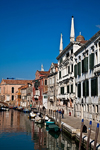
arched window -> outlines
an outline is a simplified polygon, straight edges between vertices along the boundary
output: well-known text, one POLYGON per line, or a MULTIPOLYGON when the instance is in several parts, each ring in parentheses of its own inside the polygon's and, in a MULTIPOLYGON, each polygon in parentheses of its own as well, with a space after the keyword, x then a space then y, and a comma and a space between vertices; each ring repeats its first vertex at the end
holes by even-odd
POLYGON ((14 87, 12 87, 12 93, 14 93, 14 87))

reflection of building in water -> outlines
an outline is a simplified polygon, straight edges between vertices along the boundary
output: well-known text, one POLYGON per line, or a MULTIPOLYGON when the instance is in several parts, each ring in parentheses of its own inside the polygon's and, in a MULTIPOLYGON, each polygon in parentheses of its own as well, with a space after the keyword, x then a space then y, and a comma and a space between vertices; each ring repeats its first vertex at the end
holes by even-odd
POLYGON ((61 149, 65 150, 69 149, 72 150, 76 150, 76 146, 74 142, 73 144, 70 139, 69 139, 65 136, 63 135, 65 134, 61 134, 59 135, 58 133, 54 134, 55 133, 49 133, 48 131, 47 138, 47 148, 51 150, 61 149))
POLYGON ((26 130, 26 126, 24 125, 27 125, 23 122, 25 122, 25 117, 27 117, 23 114, 17 111, 11 110, 10 111, 0 112, 0 133, 3 132, 17 132, 22 131, 22 132, 26 130))
POLYGON ((47 132, 46 132, 45 128, 40 125, 35 125, 34 121, 33 123, 32 121, 32 135, 31 133, 33 141, 35 141, 34 144, 34 148, 35 150, 39 149, 43 148, 41 149, 45 148, 46 149, 47 136, 47 132))

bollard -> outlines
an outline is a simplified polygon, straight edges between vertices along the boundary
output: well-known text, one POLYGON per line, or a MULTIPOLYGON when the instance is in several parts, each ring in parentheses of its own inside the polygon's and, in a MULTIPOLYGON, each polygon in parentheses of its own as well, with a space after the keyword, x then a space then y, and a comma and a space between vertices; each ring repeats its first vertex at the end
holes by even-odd
POLYGON ((98 138, 99 128, 99 123, 97 123, 97 126, 95 135, 94 148, 93 150, 96 150, 97 138, 98 138))
POLYGON ((54 110, 53 112, 53 119, 54 117, 54 110))
POLYGON ((91 132, 92 122, 91 120, 89 124, 88 137, 87 141, 86 150, 90 149, 89 148, 90 138, 91 132))
POLYGON ((84 119, 82 119, 81 126, 80 134, 79 145, 79 150, 81 150, 82 137, 83 126, 84 124, 84 119))

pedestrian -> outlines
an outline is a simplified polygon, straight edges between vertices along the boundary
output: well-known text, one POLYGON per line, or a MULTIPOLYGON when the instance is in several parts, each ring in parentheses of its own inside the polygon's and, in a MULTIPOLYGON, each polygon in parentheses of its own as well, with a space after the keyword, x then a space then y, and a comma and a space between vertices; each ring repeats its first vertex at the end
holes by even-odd
POLYGON ((64 109, 62 109, 62 118, 64 118, 64 109))

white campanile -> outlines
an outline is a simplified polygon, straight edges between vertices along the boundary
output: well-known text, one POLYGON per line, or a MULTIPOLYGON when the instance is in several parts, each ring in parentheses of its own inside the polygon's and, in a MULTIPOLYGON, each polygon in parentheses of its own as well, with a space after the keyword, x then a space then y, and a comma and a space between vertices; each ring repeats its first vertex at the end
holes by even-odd
POLYGON ((44 71, 43 65, 41 65, 41 71, 44 71))
POLYGON ((60 54, 63 50, 63 43, 62 34, 61 32, 60 44, 59 52, 60 54))
POLYGON ((74 42, 75 41, 75 37, 74 26, 74 17, 72 15, 71 26, 70 38, 70 42, 74 42))

